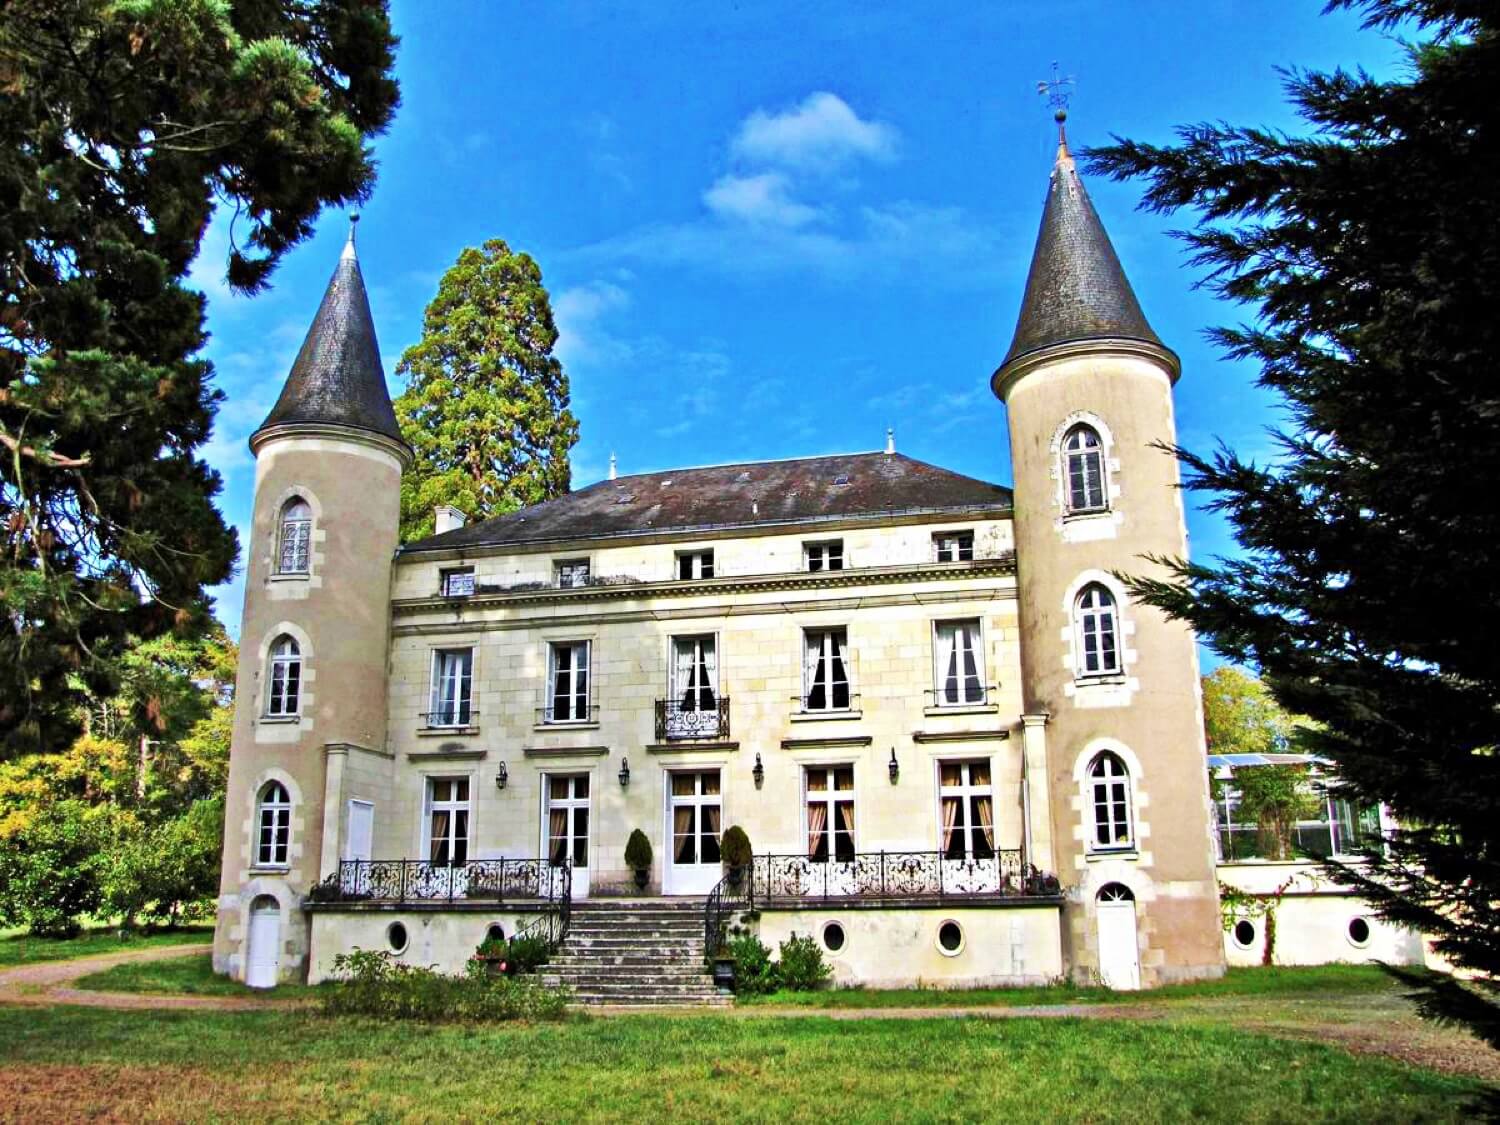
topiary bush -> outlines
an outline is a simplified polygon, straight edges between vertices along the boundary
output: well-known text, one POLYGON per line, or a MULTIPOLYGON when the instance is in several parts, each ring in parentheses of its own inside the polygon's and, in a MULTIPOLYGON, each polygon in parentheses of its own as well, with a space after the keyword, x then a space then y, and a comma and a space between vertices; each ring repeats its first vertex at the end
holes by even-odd
POLYGON ((649 870, 653 861, 653 851, 650 841, 643 831, 637 828, 629 835, 624 854, 625 864, 633 870, 649 870))
POLYGON ((433 1022, 561 1019, 571 994, 564 988, 544 986, 537 978, 490 977, 482 962, 471 961, 464 975, 449 975, 399 962, 389 952, 358 950, 334 957, 335 981, 319 991, 324 1013, 331 1015, 357 1015, 377 1018, 433 1022))
POLYGON ((772 992, 779 986, 777 967, 771 959, 771 950, 754 935, 741 934, 730 938, 725 947, 725 951, 735 961, 735 992, 744 995, 758 995, 772 992))
POLYGON ((780 944, 777 970, 780 986, 791 991, 812 991, 825 985, 832 975, 832 969, 824 960, 821 948, 812 936, 793 933, 780 944))
POLYGON ((731 870, 748 866, 753 861, 753 853, 749 837, 742 827, 734 824, 724 832, 721 841, 721 854, 724 865, 731 870))

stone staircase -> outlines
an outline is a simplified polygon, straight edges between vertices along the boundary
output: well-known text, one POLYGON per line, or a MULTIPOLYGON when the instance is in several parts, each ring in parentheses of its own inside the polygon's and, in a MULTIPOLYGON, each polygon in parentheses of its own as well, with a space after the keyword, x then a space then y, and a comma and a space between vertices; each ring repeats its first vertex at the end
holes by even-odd
POLYGON ((571 987, 579 1003, 599 1005, 729 1005, 733 998, 719 993, 704 965, 704 903, 703 899, 661 898, 574 901, 568 936, 543 971, 546 982, 571 987))

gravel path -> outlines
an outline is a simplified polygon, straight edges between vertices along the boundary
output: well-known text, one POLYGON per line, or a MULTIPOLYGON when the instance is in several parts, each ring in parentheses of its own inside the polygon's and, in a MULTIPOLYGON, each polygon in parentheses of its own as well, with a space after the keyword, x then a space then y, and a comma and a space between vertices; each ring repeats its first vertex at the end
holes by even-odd
POLYGON ((78 978, 127 962, 153 961, 207 952, 203 942, 157 947, 67 960, 38 962, 0 971, 0 1003, 43 1006, 61 1004, 129 1010, 153 1009, 237 1011, 258 1009, 281 1002, 246 998, 99 992, 70 987, 78 978))

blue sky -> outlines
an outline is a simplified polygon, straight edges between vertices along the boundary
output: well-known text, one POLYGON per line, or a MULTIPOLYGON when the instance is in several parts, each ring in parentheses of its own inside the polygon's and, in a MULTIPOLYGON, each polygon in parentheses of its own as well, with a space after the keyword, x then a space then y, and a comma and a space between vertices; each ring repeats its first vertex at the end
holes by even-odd
MULTIPOLYGON (((359 227, 360 254, 393 395, 397 358, 419 335, 423 308, 461 248, 499 236, 538 259, 551 292, 582 437, 572 456, 574 487, 600 480, 614 451, 623 474, 697 464, 879 448, 892 424, 900 451, 982 479, 1011 483, 1004 413, 987 384, 1012 335, 1055 146, 1055 125, 1035 86, 1055 61, 1077 78, 1068 131, 1075 150, 1117 135, 1166 142, 1174 126, 1211 119, 1294 128, 1274 67, 1356 65, 1387 75, 1401 65, 1399 45, 1311 2, 879 3, 446 3, 394 0, 403 106, 376 147, 381 179, 359 227)), ((331 211, 255 299, 231 296, 222 284, 226 228, 211 227, 193 278, 209 295, 210 356, 226 398, 207 457, 225 478, 222 508, 244 536, 252 501, 253 466, 245 441, 273 404, 338 256, 348 223, 331 211)), ((1264 454, 1275 405, 1252 385, 1254 369, 1222 360, 1202 339, 1203 329, 1241 315, 1198 289, 1169 230, 1188 222, 1135 211, 1141 188, 1089 179, 1089 188, 1153 327, 1184 359, 1177 403, 1181 442, 1202 451, 1221 438, 1242 451, 1264 454)), ((1234 545, 1217 518, 1194 511, 1189 520, 1195 556, 1226 554, 1234 545)), ((217 591, 219 614, 236 634, 244 590, 239 578, 217 591)))

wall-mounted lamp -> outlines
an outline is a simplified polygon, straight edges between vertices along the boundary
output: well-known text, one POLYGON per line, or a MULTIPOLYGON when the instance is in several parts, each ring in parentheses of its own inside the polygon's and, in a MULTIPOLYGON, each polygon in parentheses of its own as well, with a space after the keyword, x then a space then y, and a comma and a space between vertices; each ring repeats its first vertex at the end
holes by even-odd
POLYGON ((507 787, 508 779, 508 768, 505 761, 501 760, 498 765, 495 781, 497 790, 503 790, 507 787))
POLYGON ((757 752, 752 772, 755 788, 760 789, 763 785, 765 773, 761 759, 761 755, 757 752))
POLYGON ((622 763, 618 775, 619 781, 623 789, 629 786, 630 779, 630 768, 628 762, 628 757, 622 757, 622 763))
POLYGON ((892 747, 888 767, 890 780, 893 785, 897 783, 899 776, 900 769, 895 752, 894 747, 892 747))

